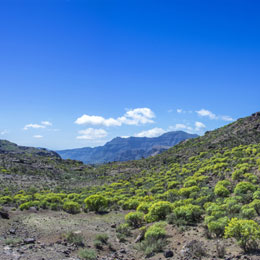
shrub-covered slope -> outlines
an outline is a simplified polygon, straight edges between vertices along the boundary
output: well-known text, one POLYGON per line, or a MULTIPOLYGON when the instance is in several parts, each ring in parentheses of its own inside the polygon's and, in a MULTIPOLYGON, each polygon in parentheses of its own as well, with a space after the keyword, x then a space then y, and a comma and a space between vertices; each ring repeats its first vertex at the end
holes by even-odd
MULTIPOLYGON (((234 238, 245 252, 259 248, 260 236, 260 142, 260 112, 248 117, 237 121, 222 128, 207 133, 202 137, 186 141, 160 155, 151 158, 123 163, 114 163, 91 168, 88 173, 100 180, 100 185, 82 185, 72 192, 73 188, 65 190, 60 180, 58 189, 43 188, 23 190, 14 193, 7 188, 1 189, 0 204, 15 206, 25 210, 33 206, 37 208, 59 210, 75 214, 81 211, 93 211, 97 213, 109 210, 133 210, 125 218, 126 224, 120 228, 124 230, 129 227, 133 229, 141 228, 143 242, 139 244, 140 249, 148 256, 162 250, 166 237, 165 224, 159 221, 166 221, 171 225, 184 227, 193 226, 203 227, 205 234, 205 239, 215 239, 234 238)), ((79 177, 70 175, 70 180, 79 177)), ((82 183, 87 179, 82 178, 82 183)))

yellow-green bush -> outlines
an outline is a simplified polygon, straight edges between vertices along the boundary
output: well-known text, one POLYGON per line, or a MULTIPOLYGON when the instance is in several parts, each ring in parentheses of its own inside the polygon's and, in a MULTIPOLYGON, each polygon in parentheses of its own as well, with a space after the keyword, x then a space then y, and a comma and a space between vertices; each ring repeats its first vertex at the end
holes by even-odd
POLYGON ((125 220, 129 226, 131 226, 135 228, 141 227, 143 223, 144 215, 142 212, 132 212, 128 213, 125 217, 125 220))
POLYGON ((151 205, 151 203, 146 202, 142 202, 142 204, 141 202, 137 208, 137 211, 142 212, 145 214, 147 214, 149 211, 149 209, 151 205))
POLYGON ((108 205, 108 200, 104 197, 101 195, 92 195, 87 198, 86 198, 84 202, 85 204, 85 210, 93 211, 97 212, 101 212, 101 211, 106 209, 108 205))
MULTIPOLYGON (((229 222, 229 218, 227 217, 223 217, 215 220, 211 220, 211 222, 208 218, 208 222, 207 226, 210 233, 211 234, 216 235, 218 237, 222 237, 224 235, 225 227, 228 223, 229 222)), ((214 218, 213 216, 212 218, 214 218)))
POLYGON ((226 227, 225 230, 225 238, 235 238, 240 246, 245 250, 243 251, 250 251, 250 250, 258 248, 258 242, 260 238, 260 227, 255 221, 242 219, 233 218, 226 227))
POLYGON ((158 222, 149 227, 145 233, 145 236, 144 236, 147 241, 151 241, 151 242, 155 241, 159 239, 165 238, 166 234, 166 230, 165 229, 166 223, 164 222, 158 222))
POLYGON ((72 201, 67 201, 65 202, 64 202, 63 206, 63 210, 67 212, 67 213, 76 214, 80 212, 80 207, 79 203, 72 201))
POLYGON ((155 203, 149 208, 149 211, 147 215, 145 215, 145 220, 148 222, 152 222, 161 220, 165 220, 167 215, 171 213, 173 208, 173 204, 167 201, 159 201, 155 203))
POLYGON ((203 211, 200 206, 196 205, 189 204, 187 205, 181 206, 174 209, 173 212, 174 216, 176 220, 182 220, 184 223, 189 224, 195 223, 199 221, 203 212, 203 211))

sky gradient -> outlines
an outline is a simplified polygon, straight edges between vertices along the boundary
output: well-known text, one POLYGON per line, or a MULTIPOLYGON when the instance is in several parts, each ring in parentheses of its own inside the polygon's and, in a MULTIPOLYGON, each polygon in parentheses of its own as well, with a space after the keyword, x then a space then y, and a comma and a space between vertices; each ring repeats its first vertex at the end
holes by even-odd
POLYGON ((0 139, 6 139, 22 145, 61 149, 101 145, 117 136, 156 136, 171 130, 182 130, 200 134, 219 127, 260 110, 260 5, 258 1, 221 0, 215 1, 194 1, 178 0, 164 1, 106 0, 102 1, 58 0, 0 0, 0 91, 1 95, 0 110, 0 139))

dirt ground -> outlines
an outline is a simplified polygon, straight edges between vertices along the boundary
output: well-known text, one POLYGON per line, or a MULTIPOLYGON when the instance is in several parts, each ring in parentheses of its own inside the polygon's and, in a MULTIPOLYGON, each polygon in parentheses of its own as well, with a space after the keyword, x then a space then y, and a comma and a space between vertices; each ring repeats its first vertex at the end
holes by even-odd
MULTIPOLYGON (((135 240, 139 233, 139 230, 133 230, 132 235, 123 243, 118 240, 115 227, 124 222, 124 217, 128 212, 124 211, 116 212, 115 211, 102 215, 91 213, 82 213, 74 215, 68 214, 62 211, 50 211, 46 210, 36 211, 22 211, 18 210, 10 212, 10 219, 0 219, 0 260, 60 260, 62 259, 75 260, 81 259, 77 256, 80 248, 66 242, 65 235, 69 232, 75 232, 81 234, 84 238, 84 247, 95 249, 100 260, 137 260, 146 259, 142 252, 135 249, 136 245, 135 240), (105 233, 109 236, 108 245, 104 246, 102 250, 96 250, 92 242, 97 234, 103 234, 105 233)), ((183 229, 167 225, 167 239, 168 243, 164 252, 171 250, 174 256, 168 259, 184 260, 189 258, 184 256, 185 246, 191 241, 201 241, 204 249, 207 255, 201 258, 206 260, 219 259, 216 248, 217 244, 217 239, 205 239, 205 230, 201 227, 190 227, 183 229)), ((260 255, 255 254, 249 255, 244 255, 240 248, 231 240, 225 240, 220 242, 224 245, 226 252, 224 259, 228 260, 237 259, 260 260, 260 255)), ((166 259, 163 252, 150 257, 153 260, 166 259)))

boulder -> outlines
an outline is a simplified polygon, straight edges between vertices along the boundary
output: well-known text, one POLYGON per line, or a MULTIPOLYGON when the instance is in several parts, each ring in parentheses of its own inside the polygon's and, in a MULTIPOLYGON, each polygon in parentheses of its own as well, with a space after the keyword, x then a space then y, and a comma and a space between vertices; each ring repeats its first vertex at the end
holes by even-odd
POLYGON ((165 259, 166 258, 170 258, 174 256, 174 254, 172 250, 168 250, 164 252, 165 259))
POLYGON ((0 217, 4 219, 9 219, 9 215, 8 211, 4 208, 0 207, 0 217))

